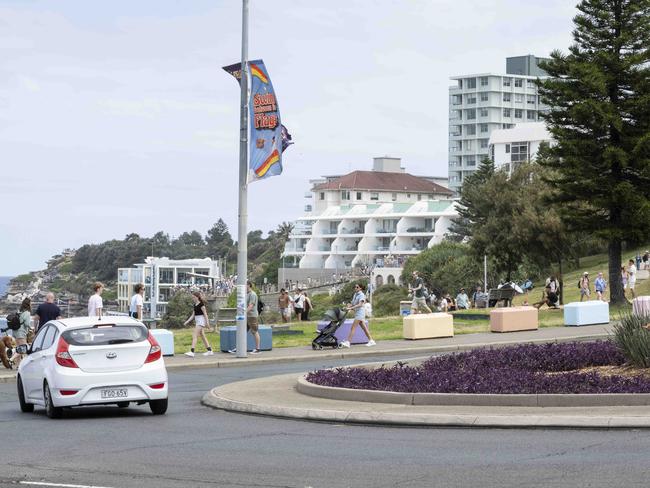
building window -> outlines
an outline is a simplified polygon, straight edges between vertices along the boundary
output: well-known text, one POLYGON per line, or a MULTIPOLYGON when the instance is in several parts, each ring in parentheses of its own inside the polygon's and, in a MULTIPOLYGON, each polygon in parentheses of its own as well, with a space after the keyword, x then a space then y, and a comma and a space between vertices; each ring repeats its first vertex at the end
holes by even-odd
POLYGON ((471 167, 477 166, 476 165, 476 161, 475 156, 468 156, 466 162, 466 166, 471 167))
POLYGON ((475 135, 476 133, 476 126, 474 125, 467 125, 469 126, 465 126, 466 130, 466 135, 475 135))
POLYGON ((434 199, 434 195, 432 194, 428 194, 427 196, 429 200, 433 200, 434 199))
POLYGON ((480 94, 480 101, 483 102, 487 102, 489 97, 489 94, 486 92, 480 94))
POLYGON ((511 109, 507 108, 504 108, 503 111, 503 116, 506 117, 511 117, 511 109))
POLYGON ((534 105, 536 102, 536 96, 534 95, 527 95, 527 104, 529 104, 534 105))
POLYGON ((422 195, 418 193, 417 196, 417 200, 420 201, 421 201, 422 197, 422 195))
POLYGON ((515 94, 515 102, 518 103, 523 103, 524 99, 524 95, 522 94, 515 94))
POLYGON ((476 104, 476 95, 474 94, 468 94, 466 98, 466 103, 469 104, 476 104))
POLYGON ((357 200, 361 200, 362 198, 362 192, 356 192, 356 198, 357 200))
POLYGON ((411 195, 412 194, 408 193, 406 195, 407 199, 410 199, 411 195))
POLYGON ((370 200, 372 200, 377 201, 379 198, 379 194, 376 192, 372 192, 370 195, 370 200))
POLYGON ((519 119, 523 118, 523 110, 519 109, 515 109, 515 118, 519 118, 519 119))
POLYGON ((481 108, 480 111, 480 116, 483 117, 487 117, 488 115, 488 109, 486 108, 481 108))
POLYGON ((472 140, 467 140, 465 141, 464 142, 465 150, 467 151, 471 151, 473 148, 472 140))
POLYGON ((484 124, 486 123, 478 125, 480 126, 480 132, 483 133, 487 133, 488 131, 488 124, 484 124))
POLYGON ((528 142, 513 142, 511 148, 511 163, 519 163, 524 162, 528 160, 528 142))
POLYGON ((480 85, 483 86, 488 86, 488 77, 480 77, 480 85))
POLYGON ((535 88, 535 80, 531 79, 528 79, 527 82, 527 87, 530 88, 535 88))
POLYGON ((503 101, 506 102, 510 102, 511 100, 511 94, 509 93, 503 93, 503 101))
POLYGON ((350 200, 350 191, 346 190, 342 190, 344 191, 341 191, 341 199, 344 200, 350 200))
POLYGON ((523 87, 523 79, 520 78, 516 78, 515 81, 515 87, 519 87, 519 88, 523 87))
POLYGON ((511 78, 507 77, 504 77, 503 80, 503 86, 506 87, 510 87, 511 85, 511 78))
POLYGON ((511 149, 510 144, 506 144, 505 147, 505 153, 510 153, 511 149))
POLYGON ((467 120, 471 120, 476 119, 476 110, 474 109, 470 109, 466 110, 466 118, 467 120))
POLYGON ((488 139, 481 139, 480 142, 480 148, 487 148, 488 146, 488 139))
POLYGON ((509 129, 513 127, 515 125, 513 124, 504 124, 506 123, 502 124, 502 129, 509 129))
POLYGON ((475 89, 476 87, 476 78, 470 78, 466 79, 466 84, 465 88, 468 89, 475 89))
POLYGON ((452 105, 461 105, 462 103, 462 95, 453 95, 452 98, 452 105))
MULTIPOLYGON (((392 193, 392 201, 396 201, 397 199, 397 193, 392 193)), ((453 166, 453 161, 452 164, 453 166)))
POLYGON ((174 282, 174 272, 173 268, 160 268, 160 281, 158 281, 162 284, 173 284, 174 282))
POLYGON ((532 110, 528 110, 527 113, 527 120, 535 121, 536 119, 536 112, 532 110))

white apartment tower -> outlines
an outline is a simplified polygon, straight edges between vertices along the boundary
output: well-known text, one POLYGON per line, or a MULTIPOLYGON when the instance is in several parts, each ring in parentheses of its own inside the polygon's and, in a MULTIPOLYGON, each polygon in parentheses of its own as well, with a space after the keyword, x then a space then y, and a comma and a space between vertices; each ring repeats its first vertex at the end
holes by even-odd
POLYGON ((483 73, 450 77, 456 83, 449 88, 449 187, 457 196, 465 177, 476 170, 481 160, 489 156, 488 146, 491 133, 496 129, 508 129, 518 123, 539 121, 539 112, 548 108, 540 103, 535 80, 546 75, 537 65, 541 59, 531 55, 506 58, 506 74, 483 73))

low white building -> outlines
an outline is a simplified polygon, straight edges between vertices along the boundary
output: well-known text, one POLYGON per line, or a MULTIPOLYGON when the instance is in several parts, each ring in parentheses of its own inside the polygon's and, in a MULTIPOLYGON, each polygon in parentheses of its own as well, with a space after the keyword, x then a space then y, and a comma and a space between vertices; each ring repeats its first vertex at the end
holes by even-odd
POLYGON ((167 303, 178 287, 196 287, 207 290, 211 289, 214 280, 221 280, 221 270, 220 261, 208 258, 198 259, 173 260, 166 257, 147 257, 144 263, 137 264, 132 268, 118 268, 117 291, 118 306, 120 311, 128 311, 135 285, 141 283, 145 285, 144 304, 145 313, 150 317, 162 316, 165 312, 167 303))
POLYGON ((315 181, 311 193, 313 204, 306 207, 307 213, 296 222, 294 230, 285 246, 283 256, 285 264, 279 274, 279 282, 283 287, 289 280, 297 282, 340 274, 356 267, 374 268, 384 282, 397 281, 405 259, 442 241, 457 213, 454 201, 450 199, 453 192, 433 181, 435 177, 421 177, 405 173, 398 158, 374 158, 373 171, 354 171, 346 175, 326 177, 315 181))
POLYGON ((524 123, 516 124, 513 128, 494 130, 490 136, 489 145, 490 158, 494 161, 496 169, 505 168, 509 175, 521 163, 533 161, 542 142, 552 143, 552 136, 548 131, 544 122, 537 122, 533 123, 524 123))

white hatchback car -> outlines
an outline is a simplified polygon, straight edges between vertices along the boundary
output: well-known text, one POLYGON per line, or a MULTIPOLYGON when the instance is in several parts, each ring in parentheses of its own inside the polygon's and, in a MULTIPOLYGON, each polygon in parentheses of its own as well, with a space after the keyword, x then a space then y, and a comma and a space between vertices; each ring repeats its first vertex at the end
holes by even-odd
POLYGON ((20 363, 17 374, 17 385, 20 407, 23 412, 32 412, 35 405, 44 406, 50 419, 60 417, 64 407, 109 404, 127 407, 131 401, 139 404, 148 403, 153 414, 165 414, 168 404, 168 379, 160 345, 141 322, 131 318, 110 316, 102 318, 83 317, 50 321, 40 328, 26 356, 20 363))

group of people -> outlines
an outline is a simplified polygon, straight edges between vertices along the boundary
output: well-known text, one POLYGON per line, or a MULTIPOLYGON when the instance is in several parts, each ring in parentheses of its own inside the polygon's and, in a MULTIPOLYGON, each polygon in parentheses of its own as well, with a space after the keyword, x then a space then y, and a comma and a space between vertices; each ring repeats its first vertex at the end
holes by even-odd
MULTIPOLYGON (((417 270, 412 272, 413 281, 409 287, 409 292, 412 296, 411 313, 433 313, 430 305, 436 308, 438 311, 445 312, 471 308, 471 304, 470 299, 463 287, 454 299, 449 292, 444 294, 438 299, 435 295, 429 293, 424 283, 417 270)), ((478 290, 480 293, 480 286, 478 290)))
POLYGON ((307 293, 303 289, 297 288, 293 296, 288 293, 285 288, 281 288, 278 300, 278 307, 284 324, 291 321, 292 310, 298 322, 303 321, 308 321, 310 313, 313 308, 311 300, 307 293))

